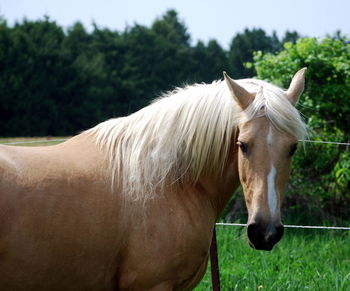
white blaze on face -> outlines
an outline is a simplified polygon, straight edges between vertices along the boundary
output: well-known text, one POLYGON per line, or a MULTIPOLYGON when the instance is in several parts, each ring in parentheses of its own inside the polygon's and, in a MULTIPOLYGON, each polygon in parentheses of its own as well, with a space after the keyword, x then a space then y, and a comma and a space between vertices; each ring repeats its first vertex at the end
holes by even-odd
POLYGON ((272 166, 270 171, 267 177, 268 193, 268 204, 272 218, 275 214, 277 203, 277 195, 275 187, 276 170, 274 166, 272 166))
POLYGON ((270 125, 269 130, 269 132, 267 136, 267 143, 269 147, 272 145, 272 138, 273 140, 272 129, 270 125))
MULTIPOLYGON (((277 197, 275 181, 276 179, 276 169, 271 161, 271 169, 268 175, 267 176, 267 182, 268 200, 268 204, 270 212, 272 217, 275 215, 277 204, 277 197)), ((267 142, 268 148, 270 148, 272 144, 273 137, 272 130, 271 126, 270 126, 268 135, 267 136, 267 142)))

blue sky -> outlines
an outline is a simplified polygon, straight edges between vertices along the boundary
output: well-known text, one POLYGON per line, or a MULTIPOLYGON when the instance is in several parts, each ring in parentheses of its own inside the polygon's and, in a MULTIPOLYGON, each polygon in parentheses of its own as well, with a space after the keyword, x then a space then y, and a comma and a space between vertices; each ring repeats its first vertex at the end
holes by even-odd
POLYGON ((111 0, 0 0, 0 13, 11 25, 16 21, 20 21, 25 17, 31 20, 42 18, 45 14, 65 27, 72 25, 76 21, 81 21, 89 30, 93 21, 102 27, 107 27, 113 30, 122 30, 128 25, 132 25, 136 22, 145 25, 150 25, 156 18, 161 16, 168 9, 175 9, 179 14, 180 19, 184 21, 194 41, 200 39, 206 41, 213 38, 219 41, 221 45, 227 48, 233 36, 245 28, 259 27, 265 29, 269 34, 275 29, 280 36, 287 30, 296 30, 303 35, 321 37, 328 33, 333 33, 339 29, 345 34, 350 35, 350 0, 344 0, 239 0, 218 0, 212 1, 204 0, 200 1, 182 0, 175 1, 163 0, 159 1, 151 0, 127 0, 121 1, 111 0))

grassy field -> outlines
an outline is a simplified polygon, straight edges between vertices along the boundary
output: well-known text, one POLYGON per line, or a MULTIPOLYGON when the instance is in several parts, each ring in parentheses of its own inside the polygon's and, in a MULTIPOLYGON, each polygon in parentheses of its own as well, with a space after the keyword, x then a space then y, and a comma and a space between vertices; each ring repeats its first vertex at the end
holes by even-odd
MULTIPOLYGON (((218 251, 220 268, 221 286, 221 291, 242 290, 257 290, 261 291, 286 290, 341 291, 350 290, 350 231, 343 231, 286 229, 285 235, 280 243, 271 252, 255 251, 248 246, 244 228, 217 226, 218 251)), ((66 139, 64 137, 19 138, 0 138, 0 143, 24 141, 35 141, 66 139)), ((195 290, 197 291, 212 290, 209 265, 207 273, 201 283, 195 290)), ((41 143, 18 144, 26 146, 51 145, 59 142, 45 142, 41 143)))
POLYGON ((17 146, 44 146, 56 144, 60 143, 63 140, 67 139, 67 137, 10 137, 8 138, 0 138, 0 144, 11 144, 17 146))
MULTIPOLYGON (((217 226, 218 252, 220 269, 221 287, 222 291, 239 290, 318 290, 330 291, 337 290, 350 290, 350 231, 308 230, 297 230, 286 229, 284 238, 271 252, 257 251, 252 249, 248 246, 244 228, 217 226)), ((210 266, 200 285, 194 290, 198 291, 211 290, 210 266)))

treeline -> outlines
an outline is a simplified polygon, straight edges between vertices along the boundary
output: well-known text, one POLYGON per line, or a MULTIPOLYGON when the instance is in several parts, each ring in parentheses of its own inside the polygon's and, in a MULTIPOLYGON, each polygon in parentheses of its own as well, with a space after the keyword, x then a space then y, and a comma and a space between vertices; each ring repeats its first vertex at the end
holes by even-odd
POLYGON ((193 43, 185 25, 174 10, 169 10, 160 19, 156 19, 150 27, 135 24, 122 31, 114 31, 99 27, 96 23, 91 33, 80 23, 76 23, 67 30, 48 18, 36 21, 23 20, 12 27, 8 26, 5 19, 0 19, 0 136, 24 136, 71 135, 109 118, 129 114, 144 106, 162 92, 187 83, 200 82, 209 82, 222 77, 222 71, 226 70, 235 78, 251 77, 255 74, 254 67, 243 65, 253 61, 253 51, 274 52, 282 51, 284 42, 295 42, 300 36, 295 32, 287 32, 283 38, 279 39, 276 34, 269 35, 262 29, 247 29, 233 37, 229 50, 223 49, 216 40, 193 43))

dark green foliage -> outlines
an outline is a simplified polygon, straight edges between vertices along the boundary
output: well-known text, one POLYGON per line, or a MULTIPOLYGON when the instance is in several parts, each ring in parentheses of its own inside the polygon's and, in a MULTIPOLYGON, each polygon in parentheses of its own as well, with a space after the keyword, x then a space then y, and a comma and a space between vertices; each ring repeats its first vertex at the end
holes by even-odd
POLYGON ((225 71, 229 72, 230 68, 228 62, 227 54, 219 44, 214 40, 210 40, 207 45, 200 41, 197 44, 193 49, 192 57, 194 62, 195 66, 192 70, 193 74, 192 75, 193 81, 200 82, 211 82, 216 79, 222 79, 222 72, 225 71))
POLYGON ((232 76, 235 78, 243 78, 250 77, 254 76, 255 72, 253 67, 244 65, 247 63, 252 62, 253 58, 253 54, 255 51, 270 52, 274 52, 280 50, 282 45, 274 32, 272 36, 268 36, 264 30, 260 29, 245 29, 243 33, 239 33, 232 39, 229 55, 229 63, 232 70, 232 76))
POLYGON ((0 44, 1 48, 0 61, 1 67, 0 84, 0 94, 1 98, 0 109, 2 121, 0 125, 0 132, 4 135, 8 135, 14 132, 20 132, 24 135, 32 134, 28 126, 28 122, 38 129, 37 135, 46 134, 53 134, 53 124, 57 118, 58 111, 56 106, 56 102, 64 89, 67 66, 66 59, 61 57, 60 46, 65 36, 61 28, 54 23, 46 20, 36 23, 25 21, 20 25, 17 24, 13 29, 9 29, 4 22, 0 28, 0 44))
MULTIPOLYGON (((120 32, 100 28, 95 24, 92 32, 88 32, 80 22, 76 23, 66 31, 47 17, 38 21, 25 20, 9 28, 5 20, 0 19, 0 136, 11 136, 71 135, 109 118, 129 114, 143 107, 163 92, 188 83, 199 82, 209 82, 222 77, 222 71, 233 73, 237 78, 249 75, 253 72, 252 68, 246 69, 242 64, 252 60, 252 55, 254 50, 273 51, 280 49, 281 45, 275 34, 270 37, 261 29, 247 30, 242 34, 238 34, 233 40, 230 52, 226 51, 214 40, 204 43, 200 41, 193 45, 184 23, 180 21, 176 11, 169 10, 149 27, 136 24, 120 32)), ((286 38, 297 37, 292 33, 287 33, 286 38)))

